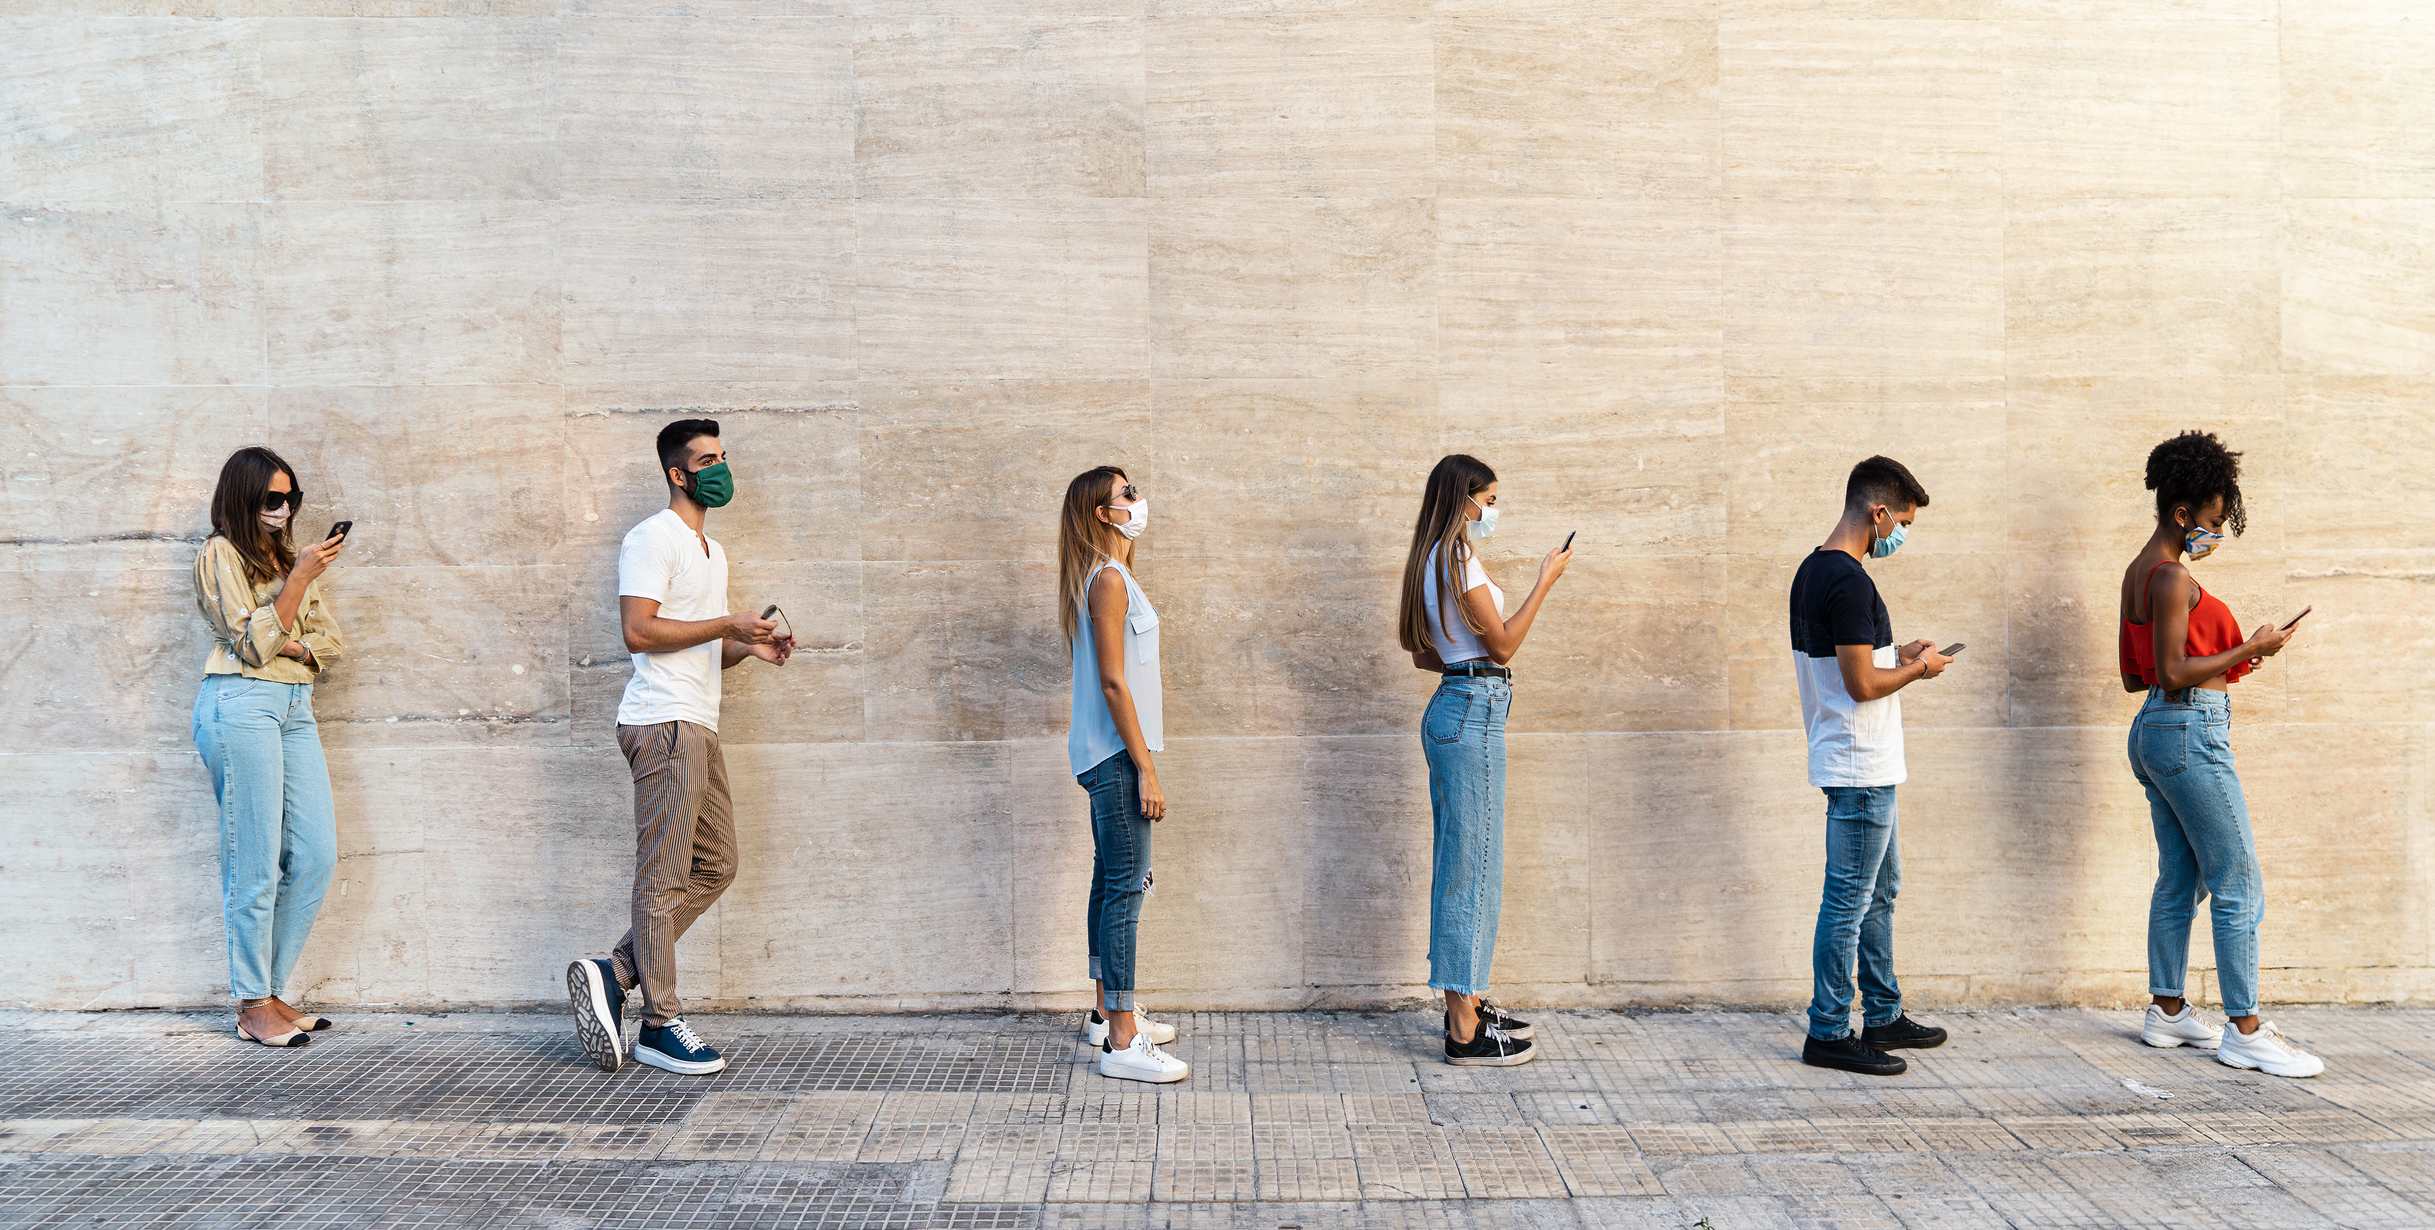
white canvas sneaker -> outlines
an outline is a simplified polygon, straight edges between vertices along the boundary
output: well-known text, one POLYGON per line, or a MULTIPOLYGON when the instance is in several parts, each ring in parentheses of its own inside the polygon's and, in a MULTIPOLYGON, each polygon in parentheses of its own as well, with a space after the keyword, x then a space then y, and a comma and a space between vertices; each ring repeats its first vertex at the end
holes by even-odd
MULTIPOLYGON (((1153 1042, 1162 1045, 1172 1043, 1177 1035, 1175 1028, 1170 1024, 1154 1020, 1143 1010, 1137 1008, 1134 1013, 1137 1030, 1149 1036, 1153 1042)), ((1093 1007, 1085 1018, 1084 1035, 1087 1044, 1096 1047, 1107 1041, 1109 1025, 1099 1010, 1093 1007)))
POLYGON ((2166 1015, 2158 1005, 2148 1005, 2140 1040, 2151 1047, 2168 1048, 2186 1046, 2207 1050, 2216 1050, 2224 1034, 2224 1027, 2205 1025, 2196 1016, 2195 1005, 2186 999, 2179 1015, 2166 1015))
POLYGON ((2240 1069, 2256 1069, 2279 1077, 2302 1078, 2317 1076, 2325 1069, 2322 1059, 2292 1046, 2272 1022, 2262 1022, 2254 1033, 2243 1035, 2235 1028, 2225 1028, 2217 1053, 2218 1062, 2240 1069))
POLYGON ((1122 1049, 1113 1048, 1103 1041, 1098 1066, 1103 1076, 1154 1083, 1169 1083, 1184 1080, 1189 1076, 1189 1064, 1164 1053, 1145 1031, 1139 1032, 1131 1045, 1122 1049))

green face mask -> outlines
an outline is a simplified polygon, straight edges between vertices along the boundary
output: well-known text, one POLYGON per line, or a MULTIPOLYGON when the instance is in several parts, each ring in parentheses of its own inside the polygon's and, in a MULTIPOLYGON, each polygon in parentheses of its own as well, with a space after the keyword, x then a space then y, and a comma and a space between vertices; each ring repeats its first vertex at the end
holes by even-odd
POLYGON ((694 501, 708 508, 719 508, 730 502, 734 493, 732 475, 727 464, 722 462, 693 473, 691 486, 687 493, 694 501))

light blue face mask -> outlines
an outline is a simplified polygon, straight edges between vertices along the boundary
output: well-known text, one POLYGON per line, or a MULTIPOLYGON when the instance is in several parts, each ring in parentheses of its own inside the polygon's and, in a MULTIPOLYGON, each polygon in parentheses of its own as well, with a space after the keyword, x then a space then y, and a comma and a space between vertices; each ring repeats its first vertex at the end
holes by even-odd
MULTIPOLYGON (((1471 539, 1477 541, 1493 535, 1499 515, 1499 508, 1495 506, 1482 506, 1483 511, 1481 519, 1466 522, 1466 528, 1471 539)), ((1479 502, 1475 497, 1471 502, 1479 506, 1479 502)))
POLYGON ((1895 521, 1891 532, 1885 537, 1872 540, 1871 557, 1883 559, 1890 556, 1900 549, 1907 538, 1908 525, 1895 521))

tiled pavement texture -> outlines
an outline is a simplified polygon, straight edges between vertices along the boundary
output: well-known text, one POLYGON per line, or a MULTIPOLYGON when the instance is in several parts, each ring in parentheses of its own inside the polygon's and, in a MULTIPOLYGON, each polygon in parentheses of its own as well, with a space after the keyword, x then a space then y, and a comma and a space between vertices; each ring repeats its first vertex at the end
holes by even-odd
POLYGON ((1437 1062, 1433 1013, 1175 1014, 1190 1081, 1157 1089, 1097 1077, 1071 1016, 700 1017, 696 1024, 732 1057, 728 1073, 695 1079, 639 1068, 604 1075, 585 1062, 563 1020, 540 1014, 354 1015, 298 1052, 238 1044, 222 1019, 158 1013, 0 1015, 0 1226, 229 1227, 1003 1227, 1036 1230, 1395 1227, 2435 1227, 2435 1011, 2319 1008, 2282 1012, 2281 1025, 2330 1064, 2320 1079, 2285 1081, 2138 1044, 2135 1013, 2058 1010, 1942 1014, 1955 1039, 1894 1079, 1869 1079, 1800 1066, 1798 1018, 1762 1013, 1537 1013, 1542 1059, 1516 1069, 1451 1068, 1437 1062))

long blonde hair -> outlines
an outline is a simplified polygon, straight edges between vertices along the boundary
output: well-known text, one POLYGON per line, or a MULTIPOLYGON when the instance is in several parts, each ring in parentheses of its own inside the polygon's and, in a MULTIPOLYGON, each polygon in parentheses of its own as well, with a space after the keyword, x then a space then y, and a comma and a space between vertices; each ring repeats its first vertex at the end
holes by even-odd
POLYGON ((1088 606, 1087 585, 1094 569, 1102 562, 1113 559, 1130 569, 1134 543, 1096 515, 1098 509, 1109 505, 1119 483, 1129 483, 1129 477, 1118 467, 1102 465, 1076 476, 1069 484, 1062 506, 1059 528, 1059 619, 1069 649, 1080 633, 1081 620, 1088 606))
POLYGON ((1455 454, 1440 459, 1429 476, 1404 571, 1398 622, 1399 642, 1406 652, 1417 653, 1435 648, 1427 618, 1426 590, 1433 569, 1441 586, 1440 627, 1451 638, 1451 627, 1445 619, 1451 607, 1474 634, 1485 631, 1461 598, 1461 565, 1473 549, 1463 534, 1471 498, 1498 480, 1494 472, 1484 463, 1469 455, 1455 454))

